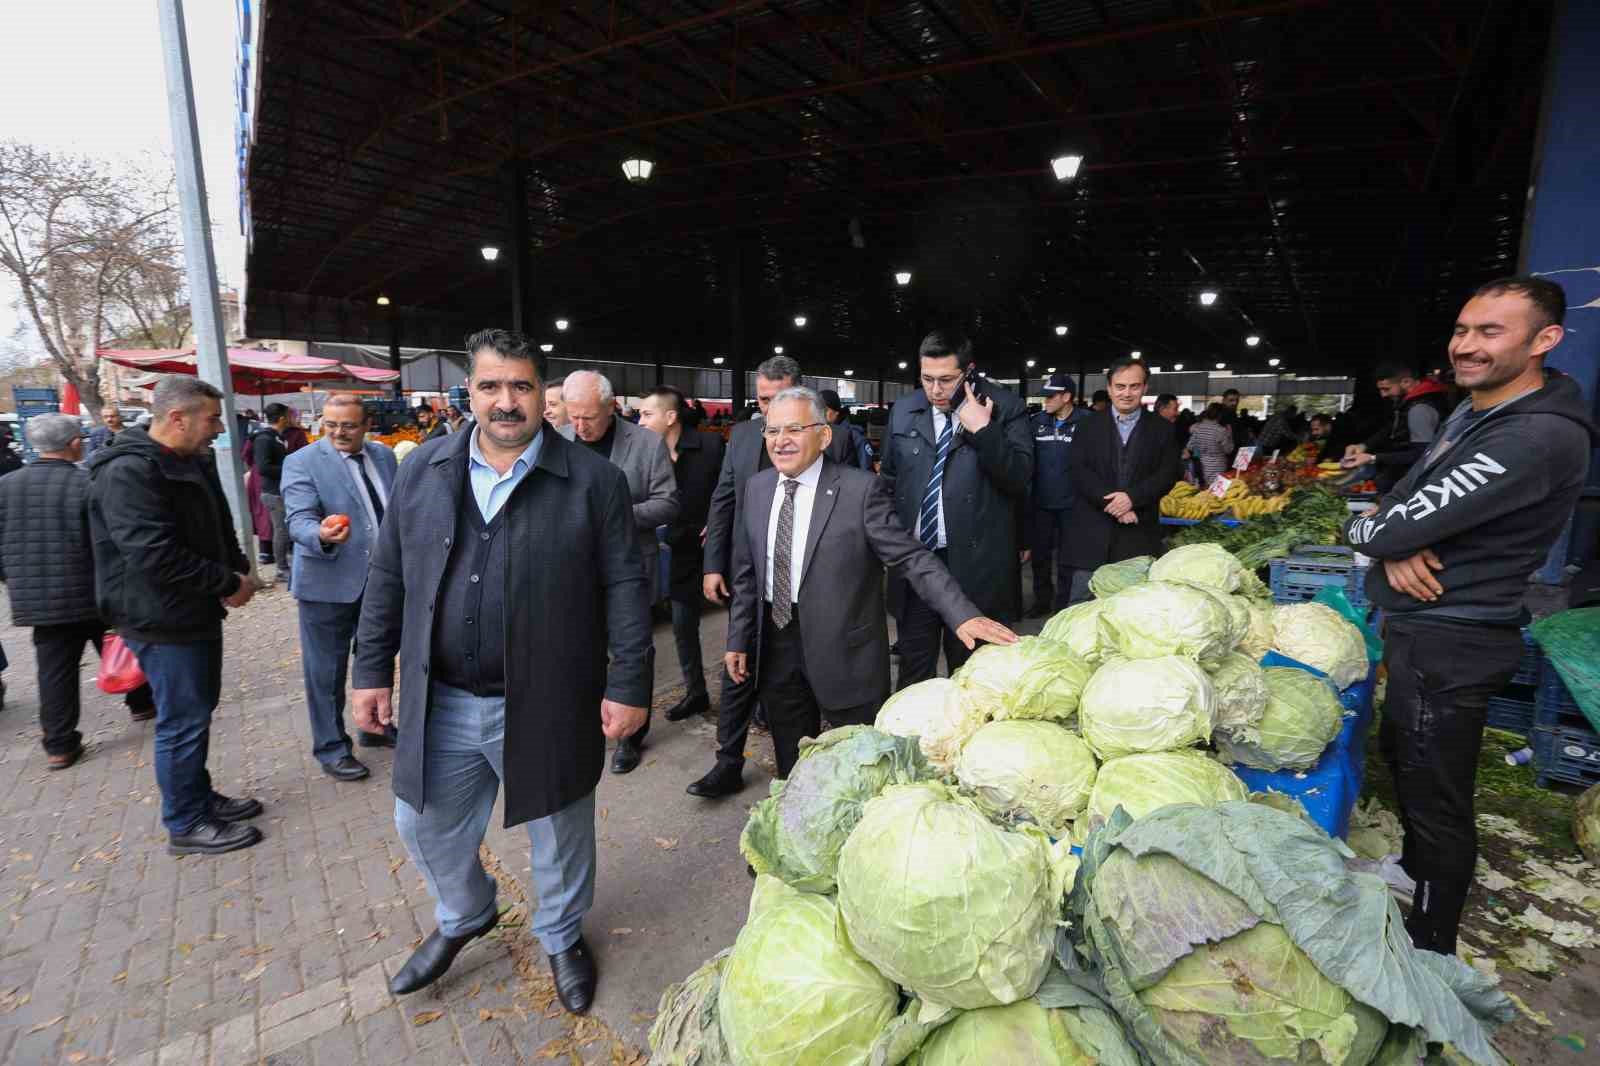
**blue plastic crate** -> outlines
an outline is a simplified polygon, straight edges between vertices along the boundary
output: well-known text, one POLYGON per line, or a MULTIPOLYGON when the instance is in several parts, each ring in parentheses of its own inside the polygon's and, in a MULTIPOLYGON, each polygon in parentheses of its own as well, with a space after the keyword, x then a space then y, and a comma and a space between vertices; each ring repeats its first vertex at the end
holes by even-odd
POLYGON ((1488 700, 1487 726, 1526 737, 1533 727, 1535 707, 1534 702, 1498 696, 1488 700))
POLYGON ((1356 565, 1353 550, 1347 547, 1306 545, 1287 557, 1270 560, 1270 589, 1275 603, 1294 603, 1312 600, 1323 588, 1332 585, 1343 590, 1352 607, 1364 611, 1369 605, 1364 586, 1368 568, 1356 565))
POLYGON ((1547 787, 1551 781, 1560 781, 1586 787, 1600 783, 1600 736, 1591 730, 1535 727, 1530 738, 1533 749, 1533 762, 1539 787, 1547 787))
POLYGON ((1543 656, 1532 636, 1528 627, 1523 627, 1521 633, 1524 644, 1524 651, 1517 671, 1510 684, 1536 686, 1541 682, 1541 667, 1543 656))
POLYGON ((1577 704, 1553 665, 1546 661, 1542 667, 1537 692, 1534 724, 1540 727, 1587 730, 1591 729, 1592 725, 1577 704))
POLYGON ((12 391, 15 402, 19 404, 31 402, 35 403, 56 404, 59 399, 57 392, 54 388, 46 387, 14 387, 12 391))

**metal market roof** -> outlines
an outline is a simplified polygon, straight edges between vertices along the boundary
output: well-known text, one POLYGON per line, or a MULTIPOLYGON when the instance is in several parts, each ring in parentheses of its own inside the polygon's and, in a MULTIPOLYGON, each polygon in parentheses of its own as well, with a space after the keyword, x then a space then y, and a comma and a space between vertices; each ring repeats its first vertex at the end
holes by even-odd
POLYGON ((605 0, 268 0, 259 44, 260 94, 246 188, 253 222, 248 311, 251 334, 387 344, 391 311, 406 345, 457 346, 465 328, 510 322, 504 168, 522 168, 539 338, 616 355, 667 352, 673 362, 707 363, 729 345, 731 261, 740 261, 746 352, 758 358, 780 343, 818 370, 908 358, 920 330, 937 321, 962 321, 995 356, 1099 364, 1132 348, 1153 362, 1226 360, 1231 368, 1347 371, 1380 355, 1438 352, 1464 289, 1514 268, 1539 105, 1550 3, 1489 0, 918 0, 605 0), (1075 181, 1056 183, 1047 162, 1070 150, 1087 159, 1075 181), (630 185, 619 164, 637 156, 655 161, 650 181, 630 185), (1222 294, 1209 310, 1196 301, 1203 287, 1222 294), (483 262, 481 245, 503 249, 497 264, 483 262))

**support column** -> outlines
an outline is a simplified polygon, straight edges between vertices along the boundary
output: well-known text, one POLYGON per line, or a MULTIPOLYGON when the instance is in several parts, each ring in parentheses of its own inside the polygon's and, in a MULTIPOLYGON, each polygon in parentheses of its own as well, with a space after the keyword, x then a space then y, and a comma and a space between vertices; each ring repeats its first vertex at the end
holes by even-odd
POLYGON ((400 331, 398 314, 391 304, 388 317, 389 335, 389 367, 398 375, 393 384, 393 392, 396 399, 403 397, 403 378, 401 356, 400 331))
POLYGON ((234 522, 234 532, 254 576, 257 556, 253 539, 253 525, 245 493, 240 448, 244 442, 233 439, 238 429, 227 350, 227 339, 219 295, 202 161, 198 145, 198 130, 182 0, 159 0, 157 7, 161 33, 180 214, 199 376, 222 391, 221 416, 226 429, 213 444, 218 473, 234 522))
POLYGON ((512 329, 525 333, 529 331, 533 312, 531 251, 528 221, 524 161, 513 157, 503 164, 504 206, 508 241, 511 312, 512 329))
POLYGON ((736 420, 747 402, 746 383, 746 327, 744 309, 744 261, 742 236, 736 232, 730 240, 727 255, 727 279, 729 322, 729 341, 728 364, 731 370, 731 398, 733 415, 736 420))
MULTIPOLYGON (((1567 299, 1566 335, 1546 363, 1574 377, 1583 390, 1592 412, 1600 412, 1600 210, 1594 199, 1594 175, 1600 172, 1600 140, 1594 136, 1593 117, 1600 108, 1600 68, 1593 60, 1600 52, 1600 6, 1586 0, 1558 0, 1553 18, 1537 152, 1533 163, 1520 259, 1522 272, 1544 275, 1563 286, 1567 299)), ((1586 553, 1588 544, 1573 545, 1570 525, 1535 578, 1542 583, 1559 584, 1573 546, 1586 553)), ((1589 486, 1600 486, 1600 452, 1591 453, 1589 486)), ((1592 527, 1580 535, 1593 538, 1592 527)))

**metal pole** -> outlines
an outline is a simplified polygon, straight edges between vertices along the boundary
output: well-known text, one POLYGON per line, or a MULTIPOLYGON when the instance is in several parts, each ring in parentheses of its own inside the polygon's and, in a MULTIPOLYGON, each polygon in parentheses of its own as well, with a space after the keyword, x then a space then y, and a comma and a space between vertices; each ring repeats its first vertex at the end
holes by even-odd
POLYGON ((507 236, 510 242, 510 270, 512 329, 525 333, 529 331, 533 309, 532 288, 532 268, 524 167, 525 163, 516 157, 506 161, 503 166, 504 204, 507 236))
POLYGON ((401 357, 400 332, 398 317, 391 305, 388 318, 389 332, 389 366, 397 375, 393 384, 393 390, 394 398, 399 399, 403 397, 403 371, 401 357))
POLYGON ((253 524, 246 501, 240 455, 233 439, 237 426, 222 311, 217 286, 217 271, 211 235, 183 11, 182 0, 157 0, 165 70, 181 221, 199 376, 222 391, 221 408, 225 430, 214 443, 219 477, 234 520, 234 529, 254 576, 257 556, 253 539, 253 524))

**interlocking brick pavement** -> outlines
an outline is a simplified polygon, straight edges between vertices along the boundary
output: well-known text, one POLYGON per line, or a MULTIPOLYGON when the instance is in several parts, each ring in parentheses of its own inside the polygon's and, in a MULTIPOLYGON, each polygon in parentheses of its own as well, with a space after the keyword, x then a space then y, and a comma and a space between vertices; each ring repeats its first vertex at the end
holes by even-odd
MULTIPOLYGON (((96 691, 92 648, 82 666, 87 756, 68 771, 48 772, 39 743, 32 643, 0 605, 0 638, 10 659, 6 708, 0 715, 0 1063, 236 1064, 487 1063, 538 1061, 538 1051, 572 1035, 572 1021, 551 1004, 542 956, 520 922, 515 889, 501 892, 508 919, 496 933, 466 950, 445 981, 398 1004, 386 989, 388 977, 433 923, 432 904, 393 830, 389 750, 357 750, 374 777, 351 785, 325 777, 310 753, 292 600, 282 591, 263 594, 227 622, 223 699, 214 721, 209 765, 218 791, 262 799, 262 844, 219 857, 168 857, 152 763, 152 724, 131 722, 119 699, 96 691)), ((683 785, 710 766, 710 721, 668 725, 658 713, 681 693, 658 684, 656 724, 640 771, 601 784, 599 896, 585 931, 603 966, 600 996, 574 1050, 583 1061, 610 1062, 640 1050, 660 989, 733 940, 749 896, 736 840, 749 805, 766 793, 766 776, 753 769, 740 799, 709 805, 683 796, 683 785)), ((496 819, 487 843, 506 877, 526 888, 527 836, 496 819)), ((659 676, 675 674, 670 631, 657 627, 659 676)), ((721 651, 721 615, 705 630, 708 661, 721 651)))

